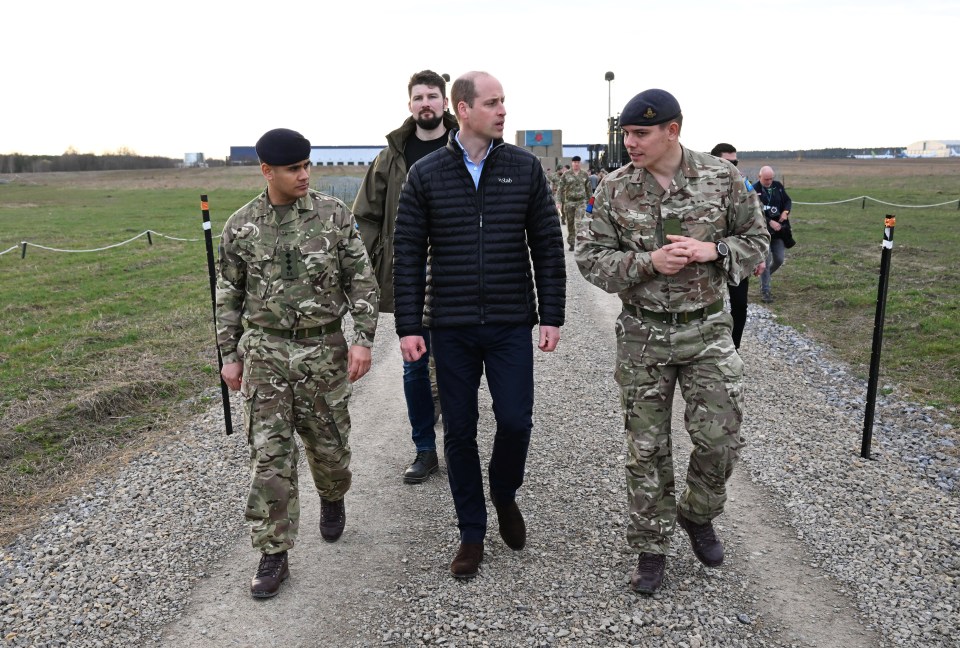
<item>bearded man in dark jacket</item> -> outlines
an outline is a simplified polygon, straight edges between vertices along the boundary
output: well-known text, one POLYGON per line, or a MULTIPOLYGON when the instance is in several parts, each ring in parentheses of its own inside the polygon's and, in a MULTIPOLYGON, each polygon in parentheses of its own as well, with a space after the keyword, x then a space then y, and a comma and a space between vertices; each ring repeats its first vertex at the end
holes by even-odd
MULTIPOLYGON (((409 168, 426 155, 446 145, 448 131, 458 126, 455 117, 447 111, 446 79, 432 70, 424 70, 413 74, 408 83, 409 109, 411 114, 400 127, 387 135, 387 147, 380 152, 366 173, 352 209, 381 291, 381 312, 393 313, 394 309, 393 280, 394 236, 399 195, 409 168)), ((435 376, 430 368, 429 337, 425 336, 427 352, 416 361, 403 363, 403 386, 412 439, 416 452, 414 460, 404 472, 403 481, 409 484, 422 483, 439 469, 434 428, 440 413, 435 376)))
POLYGON ((515 498, 523 479, 532 423, 534 392, 531 328, 539 322, 538 348, 548 353, 557 347, 564 318, 566 277, 562 234, 557 211, 540 161, 529 152, 503 142, 505 111, 502 85, 485 72, 468 72, 453 83, 451 98, 461 129, 451 132, 446 148, 424 157, 409 172, 400 199, 395 237, 394 279, 396 327, 404 360, 411 363, 426 351, 423 332, 429 328, 444 421, 444 451, 460 534, 460 545, 449 569, 455 578, 473 578, 482 559, 487 515, 477 443, 478 391, 481 377, 485 372, 497 425, 489 468, 490 496, 498 517, 500 535, 511 549, 522 550, 526 539, 525 523, 515 498), (430 250, 432 275, 428 280, 423 271, 430 250))

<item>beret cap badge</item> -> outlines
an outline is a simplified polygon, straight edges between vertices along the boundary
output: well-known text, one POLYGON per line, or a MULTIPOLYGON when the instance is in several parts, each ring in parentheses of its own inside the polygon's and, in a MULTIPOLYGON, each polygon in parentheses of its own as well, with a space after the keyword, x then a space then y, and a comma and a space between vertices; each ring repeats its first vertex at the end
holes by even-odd
POLYGON ((650 119, 656 117, 656 112, 654 112, 652 108, 648 106, 646 110, 643 114, 643 117, 650 119))

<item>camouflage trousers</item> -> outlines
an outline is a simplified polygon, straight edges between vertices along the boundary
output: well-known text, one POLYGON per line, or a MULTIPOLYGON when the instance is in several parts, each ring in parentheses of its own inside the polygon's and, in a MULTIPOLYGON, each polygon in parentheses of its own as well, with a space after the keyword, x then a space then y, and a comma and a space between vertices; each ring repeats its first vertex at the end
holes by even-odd
POLYGON ((618 350, 615 378, 620 386, 628 452, 626 470, 629 517, 626 540, 635 551, 666 554, 674 530, 677 507, 690 520, 702 524, 722 513, 726 498, 725 486, 744 443, 739 433, 742 420, 742 382, 743 364, 732 343, 730 314, 723 312, 690 323, 673 326, 655 321, 644 321, 627 312, 622 312, 616 323, 618 350), (671 436, 672 407, 675 388, 678 382, 686 404, 684 422, 693 444, 688 466, 686 486, 678 505, 675 492, 671 436))
POLYGON ((562 205, 563 214, 567 229, 567 245, 574 245, 576 241, 576 233, 579 220, 581 216, 585 213, 586 205, 586 201, 580 201, 576 202, 564 202, 562 205))
POLYGON ((297 468, 299 452, 294 432, 301 438, 317 492, 322 498, 335 501, 343 497, 351 483, 349 438, 350 421, 347 407, 352 388, 347 376, 347 343, 341 332, 305 340, 287 340, 248 329, 237 347, 244 364, 241 391, 244 401, 245 428, 250 454, 250 485, 245 515, 250 527, 253 547, 265 553, 276 553, 293 547, 298 531, 300 513, 297 468))

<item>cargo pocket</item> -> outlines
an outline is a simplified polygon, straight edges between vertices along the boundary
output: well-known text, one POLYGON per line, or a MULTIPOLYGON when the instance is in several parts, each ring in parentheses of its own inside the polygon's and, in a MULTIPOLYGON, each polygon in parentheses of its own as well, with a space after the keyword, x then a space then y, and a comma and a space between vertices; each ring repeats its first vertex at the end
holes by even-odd
POLYGON ((743 388, 743 374, 744 364, 738 352, 734 352, 719 361, 716 365, 723 377, 724 386, 729 396, 730 401, 736 409, 738 417, 742 420, 743 388))
POLYGON ((248 387, 248 383, 245 379, 241 386, 241 393, 243 400, 244 428, 247 438, 248 445, 253 448, 253 420, 256 413, 256 401, 257 389, 248 387))
POLYGON ((352 385, 344 374, 342 381, 331 389, 324 390, 320 395, 326 410, 326 414, 332 435, 340 448, 346 447, 349 441, 350 423, 348 408, 349 399, 352 393, 352 385))

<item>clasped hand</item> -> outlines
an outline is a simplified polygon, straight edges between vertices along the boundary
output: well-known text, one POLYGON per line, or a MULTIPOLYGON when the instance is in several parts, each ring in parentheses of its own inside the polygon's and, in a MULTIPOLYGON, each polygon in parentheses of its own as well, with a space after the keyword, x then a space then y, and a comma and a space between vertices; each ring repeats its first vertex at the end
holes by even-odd
POLYGON ((668 243, 651 253, 651 260, 655 269, 662 275, 673 275, 677 273, 690 263, 704 263, 713 261, 717 259, 716 243, 701 241, 690 237, 679 235, 667 235, 668 243))

